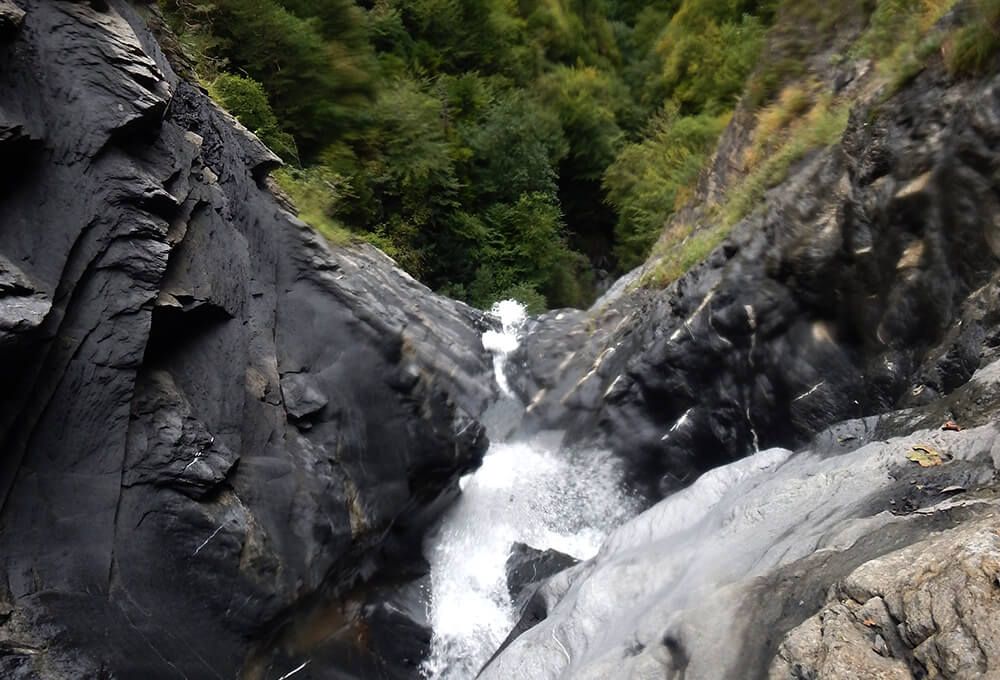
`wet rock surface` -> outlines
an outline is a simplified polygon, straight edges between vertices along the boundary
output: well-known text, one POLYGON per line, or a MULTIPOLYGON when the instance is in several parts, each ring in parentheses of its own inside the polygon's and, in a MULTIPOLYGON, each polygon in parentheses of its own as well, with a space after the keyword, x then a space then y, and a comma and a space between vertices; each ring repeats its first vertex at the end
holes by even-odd
POLYGON ((506 564, 508 588, 512 599, 516 605, 521 604, 528 599, 530 587, 578 563, 577 559, 571 556, 552 549, 540 550, 522 543, 515 543, 506 564))
POLYGON ((0 551, 0 676, 22 678, 136 677, 275 678, 308 661, 299 677, 372 676, 384 662, 370 649, 365 617, 366 584, 419 560, 421 534, 457 492, 457 477, 477 465, 487 443, 476 417, 494 396, 488 357, 482 353, 480 313, 434 295, 370 247, 333 248, 283 208, 266 187, 266 173, 280 161, 193 85, 177 77, 145 23, 155 8, 141 3, 2 0, 0 9, 0 336, 0 551))
POLYGON ((701 472, 769 446, 799 447, 832 423, 933 401, 967 381, 1000 348, 1000 253, 997 249, 998 184, 994 170, 1000 160, 1000 78, 955 83, 937 66, 886 102, 857 103, 840 144, 806 158, 792 169, 789 180, 768 192, 765 207, 736 226, 729 238, 702 263, 662 292, 634 288, 642 269, 623 279, 588 311, 555 311, 531 322, 520 356, 510 362, 524 372, 514 382, 536 427, 563 427, 578 438, 603 442, 629 464, 634 481, 654 500, 690 483, 701 472))
POLYGON ((867 420, 868 431, 899 427, 902 421, 918 426, 902 434, 859 440, 841 449, 834 444, 850 424, 838 425, 799 453, 774 448, 708 472, 689 487, 660 502, 611 534, 597 557, 550 579, 538 590, 546 605, 541 620, 511 641, 483 671, 481 678, 682 678, 686 680, 728 678, 988 677, 995 672, 1000 596, 996 581, 1000 500, 995 493, 1000 472, 1000 430, 996 425, 1000 363, 991 363, 955 392, 954 399, 982 404, 977 414, 984 424, 957 431, 941 429, 934 404, 867 420), (924 468, 908 456, 915 446, 942 452, 942 463, 924 468))

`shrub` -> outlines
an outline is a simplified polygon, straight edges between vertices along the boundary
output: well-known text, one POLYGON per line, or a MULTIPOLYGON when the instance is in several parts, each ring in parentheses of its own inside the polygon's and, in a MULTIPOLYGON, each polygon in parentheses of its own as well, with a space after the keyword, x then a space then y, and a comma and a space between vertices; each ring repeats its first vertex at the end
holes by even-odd
POLYGON ((956 0, 878 0, 875 8, 871 15, 868 27, 856 46, 855 51, 862 56, 878 59, 889 57, 904 50, 912 50, 923 36, 927 34, 938 20, 955 4, 956 0))
POLYGON ((788 127, 809 110, 813 103, 812 91, 816 86, 806 83, 793 83, 783 89, 776 102, 762 109, 757 113, 752 142, 746 151, 744 159, 745 165, 749 168, 757 166, 781 139, 788 127))
POLYGON ((320 167, 306 170, 290 169, 281 169, 272 174, 275 180, 283 191, 292 199, 299 211, 299 217, 319 232, 334 244, 345 245, 353 239, 350 232, 334 218, 335 205, 346 192, 342 178, 324 168, 320 167))
POLYGON ((946 59, 949 71, 955 75, 971 76, 985 73, 1000 50, 1000 0, 978 0, 971 6, 971 16, 961 28, 953 35, 951 48, 946 59))
POLYGON ((689 0, 674 17, 655 48, 662 59, 662 71, 653 86, 654 91, 674 102, 684 114, 696 114, 702 112, 717 113, 731 109, 743 91, 746 79, 755 65, 762 45, 765 32, 764 26, 760 19, 751 15, 737 15, 728 20, 718 20, 710 14, 699 14, 693 10, 698 4, 689 0))
POLYGON ((729 114, 718 115, 682 116, 668 108, 653 120, 650 132, 645 140, 627 146, 605 173, 603 181, 608 200, 617 209, 619 217, 615 229, 616 239, 615 254, 621 267, 627 269, 638 265, 644 260, 666 221, 678 206, 678 197, 684 193, 684 188, 695 182, 719 136, 729 120, 729 114))
POLYGON ((876 60, 878 71, 887 84, 884 96, 890 96, 922 70, 928 58, 940 47, 942 36, 932 31, 936 23, 955 4, 956 0, 879 0, 869 20, 869 26, 852 50, 855 55, 876 60))
POLYGON ((278 121, 272 110, 263 86, 257 81, 234 74, 222 73, 207 87, 213 98, 280 156, 285 160, 297 163, 299 159, 297 148, 293 137, 288 133, 280 129, 278 121))

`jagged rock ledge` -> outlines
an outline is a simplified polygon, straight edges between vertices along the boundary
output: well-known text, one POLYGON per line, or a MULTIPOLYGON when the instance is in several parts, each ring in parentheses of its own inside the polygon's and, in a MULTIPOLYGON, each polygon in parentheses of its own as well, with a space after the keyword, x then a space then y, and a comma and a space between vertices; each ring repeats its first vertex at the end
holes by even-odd
POLYGON ((5 388, 0 403, 0 676, 17 678, 160 677, 276 678, 308 660, 318 674, 326 661, 361 678, 392 671, 369 644, 373 634, 362 607, 376 581, 392 580, 398 564, 419 568, 421 533, 455 491, 457 477, 477 464, 487 444, 477 417, 494 395, 479 337, 483 321, 477 311, 433 295, 371 247, 332 248, 279 204, 264 185, 278 159, 196 87, 177 76, 144 21, 156 8, 124 1, 1 0, 0 19, 0 375, 5 388))
MULTIPOLYGON (((797 448, 834 422, 930 402, 964 384, 978 367, 1000 353, 1000 186, 994 169, 1000 164, 1000 77, 956 82, 938 61, 887 101, 872 75, 858 79, 850 121, 840 143, 809 155, 791 169, 789 179, 768 192, 763 208, 743 220, 708 258, 663 291, 635 287, 646 266, 623 279, 588 311, 553 311, 530 324, 521 354, 508 364, 521 370, 514 383, 527 404, 534 428, 563 427, 577 439, 602 442, 627 462, 633 481, 654 500, 684 486, 706 470, 770 446, 797 448)), ((723 140, 706 184, 716 186, 745 147, 744 112, 739 112, 723 140)))

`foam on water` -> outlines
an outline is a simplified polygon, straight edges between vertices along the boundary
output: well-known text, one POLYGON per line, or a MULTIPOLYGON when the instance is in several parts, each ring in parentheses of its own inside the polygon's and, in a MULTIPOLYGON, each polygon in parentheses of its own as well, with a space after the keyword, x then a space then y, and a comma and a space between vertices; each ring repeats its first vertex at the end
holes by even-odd
POLYGON ((608 455, 593 451, 575 454, 549 449, 537 441, 493 444, 480 469, 464 480, 463 495, 428 541, 426 552, 431 566, 432 594, 431 623, 434 632, 431 657, 425 667, 426 676, 435 680, 468 680, 474 677, 516 624, 515 613, 507 588, 506 562, 515 541, 541 549, 554 549, 584 560, 594 556, 608 533, 632 514, 632 500, 620 489, 618 470, 608 455))
POLYGON ((505 369, 508 355, 517 349, 520 343, 519 332, 527 318, 526 309, 523 305, 515 300, 504 300, 494 304, 489 313, 500 322, 501 330, 489 330, 482 334, 482 343, 484 348, 493 354, 494 372, 497 383, 505 396, 513 398, 513 393, 506 378, 505 369))
MULTIPOLYGON (((634 502, 622 489, 619 468, 608 454, 598 451, 570 451, 560 448, 557 437, 536 437, 528 441, 494 442, 478 471, 461 479, 462 496, 426 540, 425 553, 431 567, 432 598, 430 616, 433 632, 430 657, 422 669, 429 680, 472 680, 516 624, 516 614, 507 589, 506 562, 515 541, 541 549, 554 549, 584 560, 595 555, 607 534, 634 514, 634 502)), ((513 398, 504 373, 507 356, 519 346, 518 333, 526 318, 524 307, 512 300, 496 304, 491 312, 499 319, 501 330, 483 333, 483 346, 493 353, 497 383, 508 398, 513 398)))

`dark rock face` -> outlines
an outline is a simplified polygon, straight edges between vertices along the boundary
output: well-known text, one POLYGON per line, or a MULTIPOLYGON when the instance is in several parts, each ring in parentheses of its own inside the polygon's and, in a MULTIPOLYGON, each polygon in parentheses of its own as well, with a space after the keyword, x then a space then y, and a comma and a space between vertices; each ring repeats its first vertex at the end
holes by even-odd
POLYGON ((688 483, 703 471, 768 446, 800 447, 817 432, 841 420, 929 402, 963 384, 1000 345, 1000 282, 998 278, 1000 194, 995 169, 1000 161, 1000 79, 955 84, 933 67, 912 86, 883 104, 857 106, 840 146, 814 155, 793 169, 791 178, 768 194, 766 209, 738 224, 728 240, 697 268, 662 292, 630 291, 628 277, 588 312, 554 312, 536 321, 525 343, 518 386, 538 427, 563 427, 580 437, 600 438, 630 464, 633 479, 655 499, 688 483))
POLYGON ((545 587, 552 578, 579 564, 579 560, 571 556, 552 549, 540 550, 522 543, 515 543, 506 564, 508 589, 516 612, 517 623, 495 653, 491 661, 504 652, 506 648, 520 636, 544 620, 548 616, 550 607, 554 604, 554 599, 546 594, 545 587))
POLYGON ((430 606, 431 586, 430 576, 426 574, 401 586, 373 592, 370 602, 366 606, 365 617, 370 629, 370 646, 379 658, 391 661, 383 665, 384 677, 415 678, 420 676, 419 666, 429 655, 433 631, 428 616, 430 606))
POLYGON ((0 670, 3 677, 277 677, 304 662, 320 678, 325 663, 367 678, 382 662, 370 652, 362 608, 368 579, 418 557, 421 533, 455 492, 457 476, 477 465, 487 443, 476 417, 493 397, 489 362, 481 353, 479 313, 431 294, 371 247, 333 248, 280 206, 264 183, 278 159, 194 87, 175 75, 142 18, 153 9, 124 2, 2 1, 0 7, 0 375, 6 388, 0 396, 0 670))
POLYGON ((526 591, 532 586, 578 563, 578 559, 552 549, 540 550, 522 543, 515 543, 506 564, 508 588, 512 599, 516 605, 524 603, 526 591))

